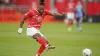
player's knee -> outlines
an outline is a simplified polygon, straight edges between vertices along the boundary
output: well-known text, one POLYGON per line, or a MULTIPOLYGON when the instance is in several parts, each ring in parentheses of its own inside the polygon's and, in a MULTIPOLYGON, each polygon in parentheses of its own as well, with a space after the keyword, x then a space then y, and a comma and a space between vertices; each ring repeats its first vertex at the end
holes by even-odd
POLYGON ((33 38, 36 39, 40 38, 42 36, 38 33, 37 33, 33 35, 33 38))

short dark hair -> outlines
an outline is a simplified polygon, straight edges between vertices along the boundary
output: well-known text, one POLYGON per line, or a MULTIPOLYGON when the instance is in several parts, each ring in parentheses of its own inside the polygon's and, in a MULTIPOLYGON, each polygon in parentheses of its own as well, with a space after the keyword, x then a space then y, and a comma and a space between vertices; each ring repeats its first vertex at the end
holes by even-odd
POLYGON ((40 4, 42 2, 44 2, 44 0, 40 0, 40 4))
POLYGON ((40 5, 44 6, 44 0, 40 0, 40 5))

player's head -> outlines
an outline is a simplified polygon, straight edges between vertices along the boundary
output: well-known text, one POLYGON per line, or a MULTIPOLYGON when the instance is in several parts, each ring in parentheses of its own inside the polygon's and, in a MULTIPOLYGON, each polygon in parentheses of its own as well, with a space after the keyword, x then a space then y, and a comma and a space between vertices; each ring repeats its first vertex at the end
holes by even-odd
POLYGON ((39 7, 38 5, 38 10, 41 12, 45 11, 44 10, 44 3, 40 3, 39 7))
POLYGON ((69 0, 69 2, 73 2, 73 0, 69 0))
POLYGON ((41 10, 44 10, 44 3, 41 3, 38 8, 41 10))
POLYGON ((79 1, 76 3, 79 5, 81 5, 81 2, 79 1))
POLYGON ((40 3, 38 7, 38 11, 41 13, 45 12, 44 11, 44 0, 40 0, 40 3))
POLYGON ((37 8, 37 4, 34 2, 32 2, 32 9, 36 9, 37 8))

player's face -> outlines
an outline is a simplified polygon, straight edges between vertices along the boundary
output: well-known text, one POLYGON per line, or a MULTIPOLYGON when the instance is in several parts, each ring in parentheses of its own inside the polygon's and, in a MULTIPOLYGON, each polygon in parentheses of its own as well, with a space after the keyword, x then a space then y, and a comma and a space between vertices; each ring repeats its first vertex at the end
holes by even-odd
POLYGON ((81 5, 81 2, 78 2, 78 5, 81 5))
POLYGON ((35 4, 33 1, 32 6, 33 10, 35 8, 37 8, 36 2, 35 4))
POLYGON ((39 9, 42 14, 44 11, 44 6, 39 6, 39 9))

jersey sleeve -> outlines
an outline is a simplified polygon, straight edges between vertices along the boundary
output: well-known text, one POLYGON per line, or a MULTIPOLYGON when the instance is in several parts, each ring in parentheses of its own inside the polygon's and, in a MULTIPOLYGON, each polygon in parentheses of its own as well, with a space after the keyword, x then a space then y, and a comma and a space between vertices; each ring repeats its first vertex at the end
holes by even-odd
POLYGON ((32 15, 31 9, 29 12, 28 11, 25 15, 24 14, 25 18, 30 18, 32 15))
POLYGON ((48 15, 52 13, 48 10, 45 10, 45 15, 48 15))

